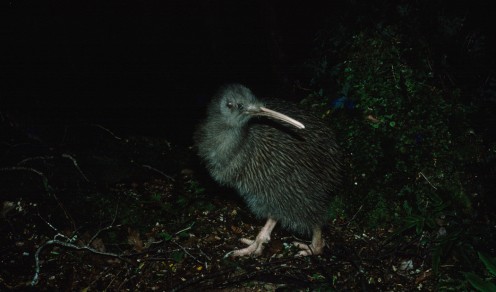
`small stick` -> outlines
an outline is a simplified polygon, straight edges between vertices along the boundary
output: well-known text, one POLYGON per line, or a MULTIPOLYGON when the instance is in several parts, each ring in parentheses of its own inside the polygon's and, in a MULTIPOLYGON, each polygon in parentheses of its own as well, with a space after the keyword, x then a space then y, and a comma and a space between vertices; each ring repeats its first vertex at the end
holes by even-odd
POLYGON ((159 170, 155 168, 148 165, 142 165, 142 167, 152 170, 160 174, 174 182, 175 182, 175 179, 159 170))
POLYGON ((433 189, 434 187, 434 190, 437 190, 437 187, 435 187, 423 173, 424 172, 419 172, 419 173, 429 184, 433 189))

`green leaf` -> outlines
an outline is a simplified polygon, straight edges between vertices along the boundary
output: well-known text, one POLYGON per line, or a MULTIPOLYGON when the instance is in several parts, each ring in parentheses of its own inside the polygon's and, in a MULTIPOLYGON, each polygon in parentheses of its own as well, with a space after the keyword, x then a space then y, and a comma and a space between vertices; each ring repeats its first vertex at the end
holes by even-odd
POLYGON ((184 252, 180 251, 175 251, 171 253, 171 259, 175 261, 175 262, 179 262, 183 259, 184 255, 184 252))
POLYGON ((155 201, 156 202, 161 200, 161 195, 157 193, 153 194, 152 194, 150 198, 151 201, 155 201))
POLYGON ((207 211, 211 211, 215 210, 216 206, 211 203, 209 202, 210 203, 205 203, 207 204, 203 205, 203 209, 207 211))
POLYGON ((440 246, 439 246, 435 248, 432 253, 432 265, 434 273, 435 274, 437 274, 439 270, 440 262, 441 258, 441 254, 442 250, 440 246))
POLYGON ((417 234, 421 234, 423 232, 425 223, 425 220, 421 219, 423 220, 419 220, 417 225, 416 226, 416 232, 417 234))
POLYGON ((311 277, 313 281, 324 280, 325 278, 325 277, 318 273, 314 273, 311 277))
POLYGON ((159 233, 158 235, 163 238, 164 241, 168 241, 172 239, 172 235, 166 232, 161 232, 163 233, 159 233))
POLYGON ((468 273, 464 273, 465 278, 467 279, 472 286, 474 288, 480 291, 485 292, 492 292, 496 291, 496 285, 488 281, 486 281, 471 272, 466 272, 468 273))
POLYGON ((189 200, 184 196, 180 195, 182 196, 179 196, 176 202, 180 207, 184 207, 188 204, 189 200))
POLYGON ((487 270, 494 276, 496 276, 496 263, 495 259, 484 253, 480 252, 478 252, 478 255, 480 259, 483 263, 487 270))

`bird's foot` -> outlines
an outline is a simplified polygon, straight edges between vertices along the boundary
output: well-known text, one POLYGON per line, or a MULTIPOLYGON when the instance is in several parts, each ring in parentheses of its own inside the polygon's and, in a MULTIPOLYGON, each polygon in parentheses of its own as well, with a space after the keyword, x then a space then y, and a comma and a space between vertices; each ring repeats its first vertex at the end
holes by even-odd
POLYGON ((241 238, 240 241, 245 244, 249 246, 248 247, 241 249, 235 250, 227 254, 226 256, 238 257, 245 256, 257 256, 261 255, 264 248, 264 246, 270 239, 271 238, 263 239, 258 236, 255 240, 253 240, 245 238, 241 238))
POLYGON ((300 249, 301 250, 297 253, 296 257, 301 257, 306 256, 317 255, 322 254, 324 245, 325 245, 324 240, 319 240, 321 241, 313 242, 310 244, 305 243, 301 242, 293 242, 293 245, 300 249))
POLYGON ((233 256, 231 257, 248 256, 259 256, 262 252, 265 244, 269 242, 271 233, 275 226, 277 221, 271 218, 269 218, 264 226, 257 236, 255 240, 248 239, 244 238, 240 239, 240 241, 248 246, 247 248, 232 251, 226 254, 224 257, 233 256))

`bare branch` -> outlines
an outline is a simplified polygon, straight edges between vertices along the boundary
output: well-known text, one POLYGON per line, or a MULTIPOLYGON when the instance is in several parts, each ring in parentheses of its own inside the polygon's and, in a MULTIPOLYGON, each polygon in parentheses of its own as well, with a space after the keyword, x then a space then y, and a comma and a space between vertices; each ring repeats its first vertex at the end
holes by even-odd
POLYGON ((116 208, 111 224, 110 222, 110 225, 97 231, 93 237, 89 240, 88 245, 90 245, 96 238, 101 232, 108 230, 112 228, 122 226, 120 225, 114 226, 115 221, 117 216, 118 210, 118 202, 116 208))
POLYGON ((46 247, 50 245, 57 245, 72 249, 79 250, 84 250, 89 251, 95 254, 112 257, 118 258, 124 261, 129 262, 129 260, 124 258, 123 255, 119 254, 112 253, 99 251, 89 246, 100 233, 105 230, 115 227, 114 224, 116 217, 118 209, 116 207, 116 212, 113 219, 111 224, 104 228, 97 231, 97 232, 90 240, 87 244, 80 246, 70 243, 75 241, 77 235, 75 235, 70 238, 57 231, 58 229, 40 216, 40 218, 48 224, 51 228, 58 233, 52 239, 47 241, 38 248, 35 254, 35 274, 31 282, 31 285, 34 286, 38 283, 39 279, 40 269, 40 263, 39 256, 42 250, 46 247), (57 239, 59 237, 63 238, 65 241, 57 239))
POLYGON ((106 252, 102 252, 92 248, 86 245, 82 246, 78 246, 74 244, 62 241, 56 239, 52 239, 47 241, 38 248, 35 254, 35 274, 31 282, 31 285, 34 286, 39 282, 40 265, 39 254, 44 248, 50 245, 57 245, 77 250, 86 250, 96 254, 106 256, 118 258, 124 261, 129 261, 121 256, 123 255, 106 252))

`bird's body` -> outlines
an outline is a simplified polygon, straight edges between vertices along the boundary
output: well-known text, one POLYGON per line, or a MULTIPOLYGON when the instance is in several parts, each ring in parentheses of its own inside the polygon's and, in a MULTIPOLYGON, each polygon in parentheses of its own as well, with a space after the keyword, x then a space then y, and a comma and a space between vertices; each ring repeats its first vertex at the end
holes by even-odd
MULTIPOLYGON (((199 128, 195 136, 199 154, 206 164, 209 171, 215 180, 222 184, 236 189, 246 202, 252 212, 259 218, 269 218, 268 225, 275 225, 277 221, 285 228, 300 234, 320 233, 320 227, 325 223, 332 194, 340 181, 341 156, 332 132, 328 126, 319 119, 291 104, 278 100, 262 102, 255 98, 249 89, 241 85, 228 85, 220 90, 209 107, 206 121, 199 128), (269 111, 266 107, 276 111, 276 114, 256 111, 260 109, 269 111), (299 121, 285 119, 289 117, 279 114, 286 114, 299 121), (304 129, 300 126, 303 121, 304 129)), ((263 240, 267 241, 273 226, 269 226, 268 237, 263 240)), ((258 252, 252 250, 249 254, 258 252)))

